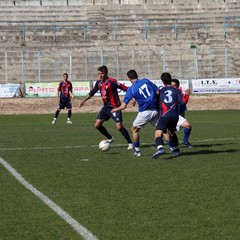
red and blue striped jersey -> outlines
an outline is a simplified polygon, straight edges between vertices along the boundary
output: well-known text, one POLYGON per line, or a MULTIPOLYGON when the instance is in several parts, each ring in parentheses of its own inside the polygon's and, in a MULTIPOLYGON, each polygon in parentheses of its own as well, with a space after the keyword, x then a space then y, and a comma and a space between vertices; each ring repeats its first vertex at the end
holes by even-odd
POLYGON ((118 89, 125 91, 127 91, 128 87, 118 82, 116 79, 112 78, 107 78, 107 80, 103 82, 102 80, 97 80, 97 83, 96 81, 95 85, 90 92, 89 95, 92 96, 99 90, 102 98, 102 100, 105 106, 109 106, 115 108, 115 107, 119 107, 121 104, 118 93, 118 89))
POLYGON ((60 98, 63 99, 70 99, 70 92, 72 92, 72 83, 69 81, 61 81, 59 84, 58 89, 57 89, 60 93, 60 98))

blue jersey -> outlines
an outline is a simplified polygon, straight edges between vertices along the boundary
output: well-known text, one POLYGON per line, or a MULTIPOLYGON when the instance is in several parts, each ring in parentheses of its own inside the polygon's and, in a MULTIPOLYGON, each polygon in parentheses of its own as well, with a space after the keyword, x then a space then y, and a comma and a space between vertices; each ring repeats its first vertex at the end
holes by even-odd
POLYGON ((157 107, 157 96, 156 91, 158 91, 159 90, 157 86, 149 80, 144 78, 143 79, 139 79, 133 82, 132 86, 128 88, 123 101, 124 101, 124 103, 128 104, 131 99, 134 98, 138 104, 138 106, 139 112, 146 111, 144 110, 151 109, 156 109, 157 107))
POLYGON ((169 117, 178 117, 179 113, 179 104, 181 107, 185 106, 185 103, 183 99, 182 100, 182 95, 180 91, 180 90, 170 86, 165 86, 160 89, 160 117, 168 116, 169 117))

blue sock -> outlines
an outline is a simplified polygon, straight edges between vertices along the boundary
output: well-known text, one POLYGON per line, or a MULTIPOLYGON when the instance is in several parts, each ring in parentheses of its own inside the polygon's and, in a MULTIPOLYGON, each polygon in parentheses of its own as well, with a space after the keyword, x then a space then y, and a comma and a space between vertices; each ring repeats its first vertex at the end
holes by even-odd
POLYGON ((135 148, 139 148, 140 147, 140 143, 138 142, 133 142, 134 149, 135 148))
POLYGON ((189 137, 192 129, 190 128, 184 128, 184 137, 183 141, 186 142, 188 142, 189 137))
POLYGON ((168 142, 167 140, 167 143, 169 147, 169 148, 173 148, 174 146, 173 142, 171 141, 173 140, 169 140, 168 142))

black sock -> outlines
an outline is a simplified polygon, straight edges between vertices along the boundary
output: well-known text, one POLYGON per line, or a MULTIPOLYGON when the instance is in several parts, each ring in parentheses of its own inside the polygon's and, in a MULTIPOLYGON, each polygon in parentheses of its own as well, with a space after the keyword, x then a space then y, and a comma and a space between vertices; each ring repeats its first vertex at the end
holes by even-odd
POLYGON ((108 139, 111 139, 112 137, 108 132, 106 128, 103 126, 101 126, 97 128, 98 131, 108 139))
POLYGON ((163 145, 163 141, 162 137, 157 137, 155 140, 156 145, 157 147, 161 145, 163 145))
POLYGON ((68 118, 71 118, 72 112, 71 110, 68 110, 68 118))
POLYGON ((178 138, 175 132, 171 137, 171 140, 174 146, 177 147, 178 147, 178 138))
POLYGON ((55 116, 53 116, 57 119, 58 116, 60 112, 60 110, 58 110, 55 112, 55 116))
POLYGON ((127 141, 130 145, 132 142, 129 134, 127 130, 123 127, 120 129, 119 130, 123 136, 127 141))

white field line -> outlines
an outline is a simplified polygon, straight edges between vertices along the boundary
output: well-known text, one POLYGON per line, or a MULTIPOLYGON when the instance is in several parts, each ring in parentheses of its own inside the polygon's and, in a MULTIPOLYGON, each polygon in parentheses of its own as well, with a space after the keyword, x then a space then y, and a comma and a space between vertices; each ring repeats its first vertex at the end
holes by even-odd
MULTIPOLYGON (((25 150, 43 150, 60 149, 66 149, 83 148, 95 148, 99 146, 97 145, 81 145, 77 146, 62 146, 44 147, 26 147, 8 148, 0 148, 0 151, 4 151, 25 150)), ((212 139, 208 139, 196 140, 190 142, 193 143, 206 142, 223 141, 236 140, 240 140, 240 137, 237 137, 233 138, 222 138, 212 139)), ((151 142, 153 143, 141 143, 141 146, 155 145, 155 143, 151 142)), ((113 144, 113 146, 118 147, 128 146, 126 145, 128 144, 113 144)))
POLYGON ((50 199, 45 195, 39 191, 28 182, 8 163, 3 159, 0 156, 0 163, 18 180, 23 186, 29 190, 35 195, 50 208, 57 214, 67 223, 80 235, 86 240, 98 240, 96 236, 95 236, 73 218, 50 199))

